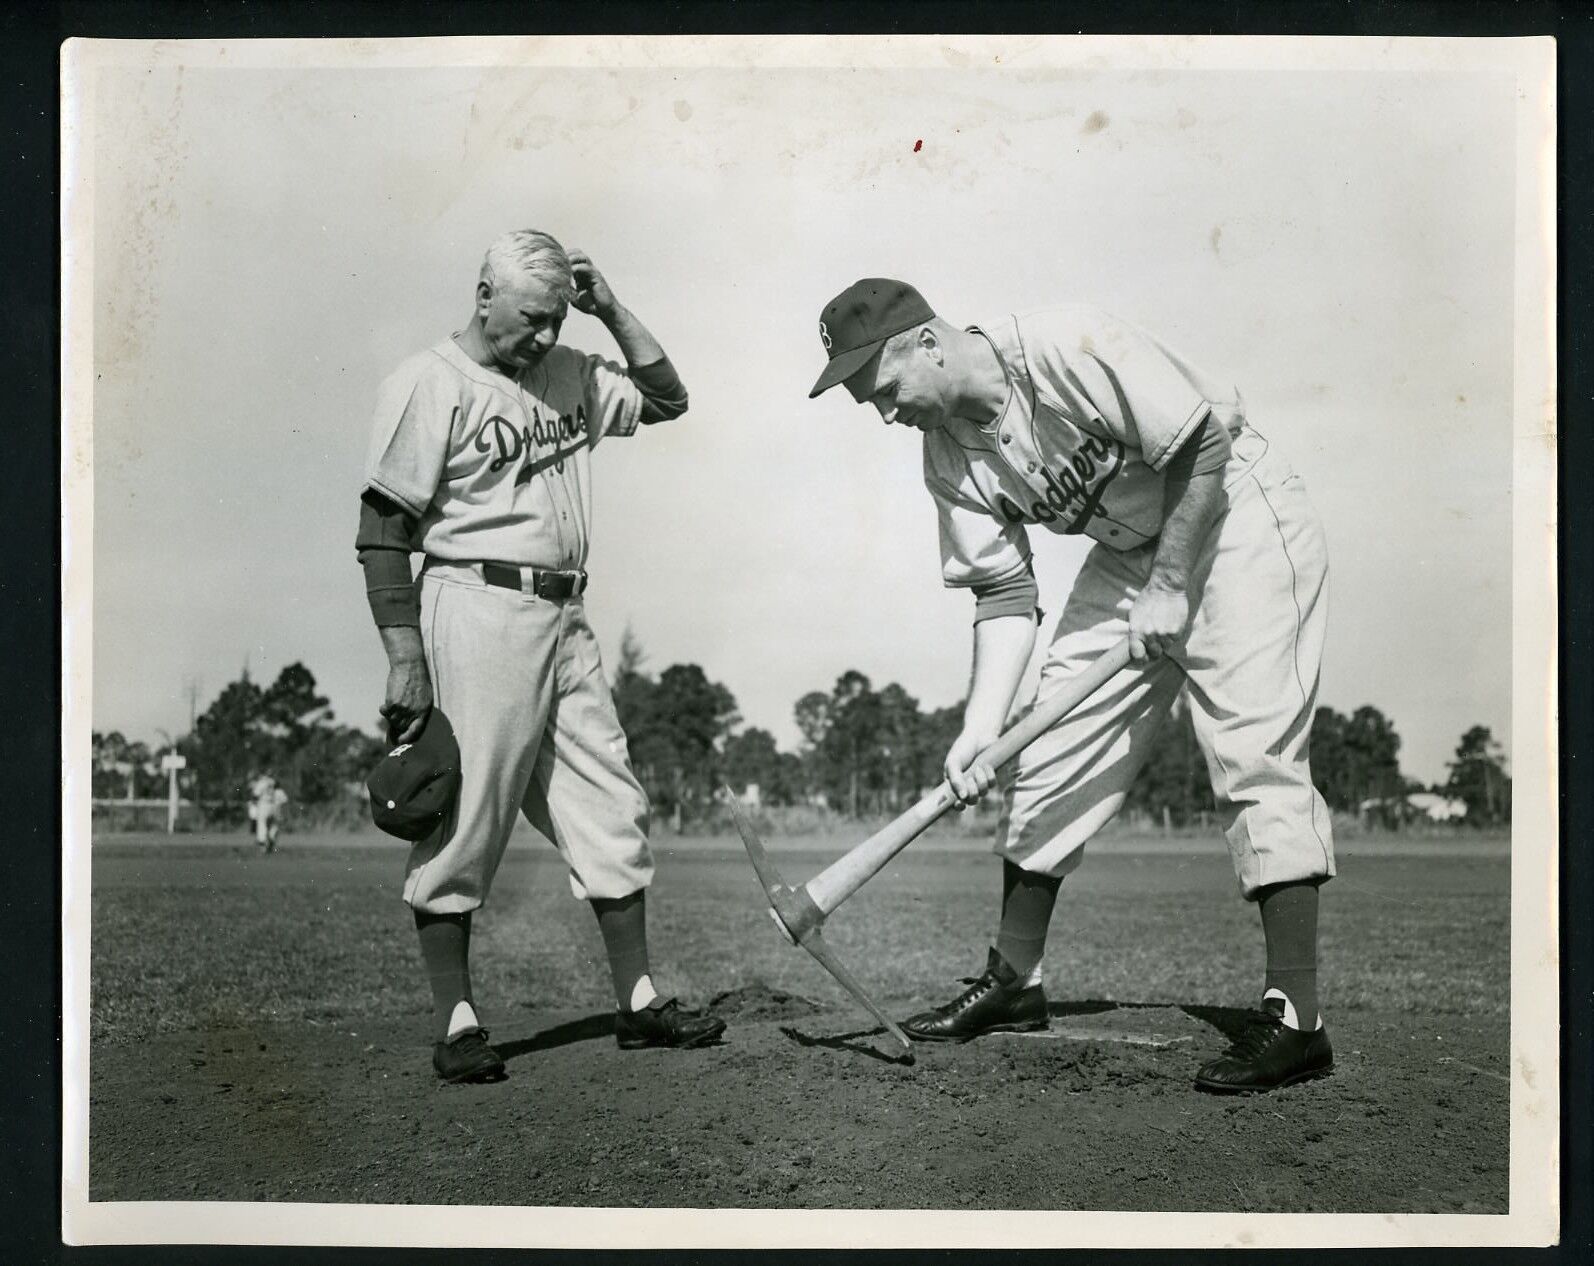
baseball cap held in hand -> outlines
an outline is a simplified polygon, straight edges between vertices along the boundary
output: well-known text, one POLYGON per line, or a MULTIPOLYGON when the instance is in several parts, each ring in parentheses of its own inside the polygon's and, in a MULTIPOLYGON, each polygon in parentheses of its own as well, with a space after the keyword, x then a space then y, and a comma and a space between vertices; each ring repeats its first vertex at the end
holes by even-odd
POLYGON ((809 394, 811 399, 863 368, 887 338, 930 321, 936 315, 916 289, 906 283, 892 279, 868 278, 854 283, 824 307, 820 321, 820 337, 831 360, 809 394))
POLYGON ((373 820, 381 830, 410 842, 423 839, 442 822, 458 793, 461 782, 461 755, 451 724, 440 708, 433 706, 419 737, 414 742, 396 747, 387 754, 371 773, 366 782, 373 820))

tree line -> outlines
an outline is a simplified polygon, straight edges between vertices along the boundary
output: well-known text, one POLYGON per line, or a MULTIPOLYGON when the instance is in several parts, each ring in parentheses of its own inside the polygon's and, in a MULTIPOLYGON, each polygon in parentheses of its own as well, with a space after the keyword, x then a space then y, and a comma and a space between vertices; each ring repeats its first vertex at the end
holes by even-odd
MULTIPOLYGON (((733 693, 694 665, 672 665, 654 678, 646 672, 642 647, 627 631, 613 688, 635 769, 654 806, 677 823, 708 815, 722 784, 743 795, 752 787, 763 805, 817 804, 856 817, 898 814, 941 780, 941 762, 961 728, 963 705, 926 709, 897 682, 877 687, 865 673, 848 669, 827 690, 811 690, 795 701, 793 719, 801 738, 797 752, 781 751, 768 730, 743 727, 733 693)), ((1312 777, 1332 810, 1398 827, 1421 812, 1408 799, 1419 792, 1462 806, 1454 815, 1472 825, 1497 826, 1510 821, 1510 779, 1502 751, 1487 727, 1473 726, 1461 737, 1444 783, 1428 787, 1402 774, 1399 763, 1401 741, 1391 718, 1366 704, 1347 715, 1325 706, 1314 713, 1311 738, 1312 777)), ((1126 811, 1179 828, 1208 821, 1216 808, 1189 708, 1182 697, 1158 734, 1126 802, 1126 811)))
POLYGON ((178 777, 181 793, 212 819, 242 819, 251 781, 269 772, 295 805, 313 807, 352 819, 364 777, 387 750, 382 737, 337 721, 309 668, 298 662, 286 666, 269 686, 261 687, 245 670, 196 718, 190 733, 156 747, 129 741, 118 731, 93 733, 92 794, 99 799, 158 798, 167 794, 167 775, 160 771, 161 757, 173 752, 183 755, 188 764, 178 777))
MULTIPOLYGON (((627 629, 611 685, 633 764, 657 814, 679 827, 712 816, 723 785, 766 806, 814 805, 856 817, 898 814, 941 780, 941 761, 961 727, 962 704, 928 709, 896 682, 877 687, 863 672, 848 669, 826 690, 808 690, 793 705, 799 750, 782 751, 770 731, 744 726, 734 694, 694 664, 672 664, 653 676, 639 641, 627 629)), ((155 749, 114 732, 93 734, 93 787, 96 798, 163 797, 166 785, 159 758, 178 751, 189 761, 180 778, 184 795, 221 811, 235 805, 240 816, 251 780, 269 771, 298 806, 359 807, 363 779, 386 749, 382 737, 336 720, 308 667, 294 662, 263 688, 243 672, 197 717, 190 733, 155 749)), ((1496 826, 1510 821, 1511 781, 1500 746, 1486 726, 1472 726, 1461 736, 1445 782, 1428 788, 1402 774, 1399 763, 1401 742, 1392 719, 1368 704, 1346 715, 1322 706, 1314 714, 1310 741, 1314 780, 1332 810, 1395 826, 1415 815, 1410 796, 1421 791, 1465 809, 1455 815, 1471 825, 1496 826)), ((1182 699, 1156 739, 1127 801, 1126 812, 1177 828, 1209 822, 1216 806, 1189 710, 1182 699)))

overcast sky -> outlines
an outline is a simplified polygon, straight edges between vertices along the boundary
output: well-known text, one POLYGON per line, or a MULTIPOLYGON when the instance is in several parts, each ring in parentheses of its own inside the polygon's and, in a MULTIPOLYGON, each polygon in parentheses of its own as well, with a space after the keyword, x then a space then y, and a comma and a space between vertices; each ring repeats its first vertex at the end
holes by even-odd
MULTIPOLYGON (((191 682, 202 707, 245 666, 262 682, 296 659, 308 664, 343 720, 372 725, 386 673, 351 544, 375 384, 404 357, 464 325, 483 247, 505 229, 537 226, 588 252, 673 357, 692 395, 688 417, 598 449, 590 611, 610 660, 628 622, 647 648, 651 670, 692 661, 733 690, 745 719, 795 746, 792 702, 854 667, 938 707, 963 695, 972 599, 941 589, 933 507, 921 483, 917 436, 885 428, 841 392, 805 399, 822 362, 816 316, 831 295, 861 275, 904 276, 954 322, 1079 299, 1131 318, 1244 393, 1252 421, 1303 474, 1330 536, 1332 613, 1320 702, 1346 711, 1372 702, 1395 720, 1407 774, 1436 781, 1463 728, 1478 722, 1510 737, 1513 83, 1482 73, 983 71, 950 63, 942 70, 99 70, 95 81, 94 726, 154 741, 187 728, 191 682)), ((1054 613, 1085 546, 1035 529, 1039 576, 1054 613)), ((573 311, 563 339, 586 350, 614 349, 601 325, 573 311)))

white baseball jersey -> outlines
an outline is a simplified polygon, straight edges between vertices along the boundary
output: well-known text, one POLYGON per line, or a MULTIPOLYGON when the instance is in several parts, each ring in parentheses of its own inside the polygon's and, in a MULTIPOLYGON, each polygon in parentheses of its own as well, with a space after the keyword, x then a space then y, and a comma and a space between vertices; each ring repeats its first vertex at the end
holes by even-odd
MULTIPOLYGON (((1025 869, 1060 877, 1081 863, 1086 844, 1123 806, 1181 689, 1185 689, 1241 892, 1251 898, 1268 885, 1326 878, 1336 873, 1329 809, 1310 778, 1309 746, 1328 617, 1328 558, 1323 530, 1298 474, 1258 435, 1261 454, 1230 475, 1217 528, 1206 537, 1191 567, 1191 627, 1177 647, 1160 659, 1125 673, 1025 749, 1007 770, 995 851, 1025 869)), ((1092 547, 1065 603, 1041 668, 1037 698, 1061 688, 1127 635, 1129 611, 1151 574, 1156 546, 1126 551, 1092 547)))
MULTIPOLYGON (((975 329, 989 340, 1007 371, 1010 393, 1004 413, 985 428, 959 418, 924 436, 924 478, 938 506, 944 581, 959 588, 1008 578, 1024 570, 1031 555, 1025 525, 1039 524, 1058 534, 1085 534, 1117 551, 1134 549, 1159 536, 1163 521, 1164 467, 1209 413, 1237 440, 1246 428, 1239 391, 1203 375, 1148 334, 1097 309, 1076 304, 1010 317, 975 329)), ((1245 460, 1250 447, 1236 443, 1234 460, 1245 460)))
POLYGON ((1238 391, 1199 372, 1145 332, 1095 309, 1073 306, 1013 317, 977 330, 990 340, 1007 372, 1011 391, 1003 415, 984 428, 959 420, 924 437, 925 479, 939 510, 944 580, 951 586, 979 584, 1020 573, 1029 562, 1028 525, 1095 538, 1058 621, 1036 690, 1039 699, 1062 687, 1126 635, 1132 606, 1151 575, 1164 514, 1164 468, 1210 413, 1230 435, 1222 506, 1192 565, 1190 629, 1177 648, 1153 663, 1123 674, 1024 750, 1007 770, 995 851, 1026 869, 1059 877, 1080 863, 1086 842, 1119 812, 1176 697, 1185 685, 1242 892, 1253 898, 1265 885, 1323 878, 1335 874, 1331 822, 1310 775, 1308 749, 1327 620, 1327 552, 1322 529, 1298 476, 1246 422, 1238 391))
POLYGON ((492 561, 546 569, 580 569, 586 564, 592 511, 589 451, 606 435, 632 435, 639 422, 644 398, 623 366, 557 344, 538 365, 511 379, 474 361, 450 338, 404 362, 380 387, 366 469, 365 483, 419 518, 414 546, 431 558, 453 561, 492 561))

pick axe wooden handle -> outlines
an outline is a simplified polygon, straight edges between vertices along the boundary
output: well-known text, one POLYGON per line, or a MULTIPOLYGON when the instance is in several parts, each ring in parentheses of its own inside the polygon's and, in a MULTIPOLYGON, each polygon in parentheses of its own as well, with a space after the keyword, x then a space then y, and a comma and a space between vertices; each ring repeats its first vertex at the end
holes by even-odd
MULTIPOLYGON (((828 916, 957 802, 948 782, 944 782, 876 834, 861 842, 803 886, 822 915, 828 916)), ((1127 638, 1102 655, 1090 667, 1042 701, 979 756, 978 761, 998 769, 1081 704, 1130 662, 1129 645, 1127 638)))

